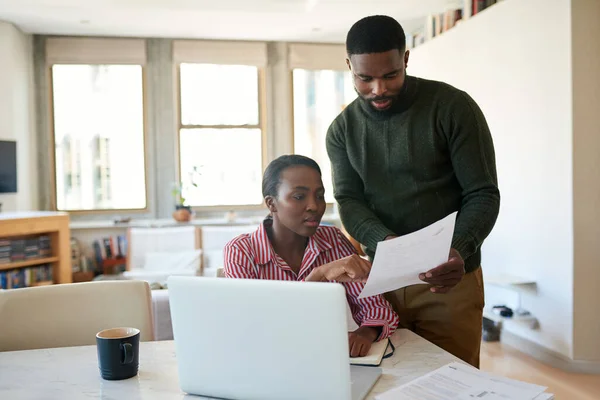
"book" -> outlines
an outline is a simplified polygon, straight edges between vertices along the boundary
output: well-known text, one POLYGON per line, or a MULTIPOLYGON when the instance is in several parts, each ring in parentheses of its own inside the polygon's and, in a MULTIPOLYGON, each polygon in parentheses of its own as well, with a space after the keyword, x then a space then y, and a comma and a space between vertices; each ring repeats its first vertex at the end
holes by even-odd
POLYGON ((362 357, 350 357, 350 365, 369 366, 379 366, 384 358, 393 354, 394 349, 390 342, 388 338, 373 343, 367 355, 362 357))

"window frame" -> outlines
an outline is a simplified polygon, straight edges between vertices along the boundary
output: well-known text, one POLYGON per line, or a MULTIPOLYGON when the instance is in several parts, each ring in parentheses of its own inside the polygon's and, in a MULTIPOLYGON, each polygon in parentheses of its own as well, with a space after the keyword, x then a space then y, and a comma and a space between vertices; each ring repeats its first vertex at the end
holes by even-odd
MULTIPOLYGON (((327 70, 337 72, 348 72, 348 70, 333 69, 323 68, 308 68, 296 67, 290 66, 289 76, 291 88, 291 98, 290 102, 291 106, 292 125, 291 130, 291 146, 293 154, 296 154, 296 148, 295 144, 296 130, 295 118, 296 118, 295 112, 294 91, 294 69, 303 70, 322 71, 327 70)), ((335 199, 331 202, 326 202, 326 206, 331 207, 336 206, 337 202, 335 199)))
POLYGON ((50 205, 51 210, 61 212, 65 212, 72 216, 83 215, 91 215, 122 214, 126 213, 135 214, 141 214, 150 212, 150 207, 149 176, 148 171, 149 167, 148 154, 148 113, 147 109, 149 104, 147 85, 148 79, 146 65, 142 64, 120 63, 115 62, 107 63, 54 63, 46 62, 46 76, 48 84, 47 95, 48 128, 50 132, 50 142, 51 146, 49 147, 51 176, 50 205), (141 67, 142 77, 142 122, 143 126, 142 133, 142 137, 144 160, 145 198, 145 208, 123 208, 101 209, 92 209, 60 210, 57 206, 58 201, 57 197, 56 160, 56 145, 54 95, 54 83, 52 70, 54 65, 133 65, 141 67))
MULTIPOLYGON (((265 68, 260 66, 240 63, 238 64, 212 63, 218 65, 245 65, 257 68, 258 118, 258 125, 252 125, 247 124, 239 125, 184 125, 182 122, 181 71, 181 64, 212 64, 207 62, 182 62, 174 62, 175 87, 174 94, 175 92, 176 137, 176 160, 177 182, 181 182, 181 130, 184 129, 260 129, 261 133, 261 167, 263 172, 267 165, 267 145, 268 136, 266 131, 267 123, 266 72, 265 68)), ((198 212, 211 212, 228 211, 251 210, 257 210, 265 208, 262 200, 260 204, 232 205, 227 204, 207 206, 191 206, 192 210, 198 212)))

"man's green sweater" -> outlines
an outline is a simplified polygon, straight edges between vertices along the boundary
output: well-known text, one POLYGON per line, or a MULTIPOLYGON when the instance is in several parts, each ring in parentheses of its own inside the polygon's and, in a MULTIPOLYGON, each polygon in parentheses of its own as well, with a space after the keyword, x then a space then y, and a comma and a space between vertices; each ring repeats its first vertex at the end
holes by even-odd
POLYGON ((359 98, 352 103, 334 120, 327 133, 326 146, 332 166, 334 194, 339 205, 342 223, 351 236, 364 245, 369 256, 373 257, 377 244, 389 235, 404 235, 420 229, 454 212, 458 213, 452 245, 464 258, 466 271, 471 272, 481 265, 480 247, 493 228, 499 211, 500 197, 497 182, 493 141, 482 111, 468 94, 444 83, 407 76, 403 89, 393 108, 384 112, 373 110, 369 104, 359 98))

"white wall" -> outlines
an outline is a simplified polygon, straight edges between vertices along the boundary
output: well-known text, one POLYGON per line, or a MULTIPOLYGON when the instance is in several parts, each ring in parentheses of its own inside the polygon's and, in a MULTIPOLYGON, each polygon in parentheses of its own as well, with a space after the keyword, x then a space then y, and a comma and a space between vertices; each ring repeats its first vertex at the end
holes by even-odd
POLYGON ((18 194, 0 194, 0 203, 3 203, 2 211, 13 211, 34 210, 38 209, 38 188, 36 154, 35 116, 32 40, 31 36, 24 34, 11 24, 0 21, 0 140, 17 140, 17 154, 18 194))
MULTIPOLYGON (((571 73, 570 0, 505 0, 438 37, 413 50, 408 65, 409 74, 444 81, 468 92, 480 105, 487 119, 493 136, 496 153, 501 202, 500 214, 495 228, 483 247, 483 275, 503 272, 533 278, 538 282, 537 294, 523 295, 523 306, 539 318, 541 326, 538 331, 515 325, 506 325, 507 330, 568 357, 572 357, 573 347, 572 329, 573 293, 573 209, 571 73)), ((486 301, 488 305, 506 302, 505 292, 486 286, 486 301)))
POLYGON ((598 243, 600 236, 600 153, 600 65, 600 25, 597 20, 600 15, 600 0, 572 0, 572 21, 573 33, 572 38, 573 58, 573 119, 574 205, 575 270, 574 277, 574 358, 584 360, 600 360, 600 313, 598 309, 600 305, 600 291, 597 287, 600 282, 600 247, 598 243))

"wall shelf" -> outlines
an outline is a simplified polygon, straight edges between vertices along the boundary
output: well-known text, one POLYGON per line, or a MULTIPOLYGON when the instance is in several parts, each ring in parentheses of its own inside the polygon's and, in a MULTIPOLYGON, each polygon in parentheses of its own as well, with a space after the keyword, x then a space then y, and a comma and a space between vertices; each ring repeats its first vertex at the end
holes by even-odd
POLYGON ((507 322, 508 323, 516 323, 524 325, 531 329, 535 329, 539 328, 539 321, 533 316, 529 314, 523 315, 519 315, 517 311, 514 311, 513 317, 504 317, 494 313, 491 309, 485 308, 483 312, 483 317, 493 321, 500 324, 507 322))
POLYGON ((535 329, 539 328, 539 321, 527 311, 522 308, 521 297, 522 292, 537 293, 537 283, 534 279, 526 278, 509 274, 492 274, 484 276, 484 284, 499 287, 517 292, 517 306, 513 311, 513 316, 509 317, 504 317, 493 312, 491 308, 484 308, 483 317, 498 323, 508 322, 521 324, 525 325, 531 329, 535 329))

